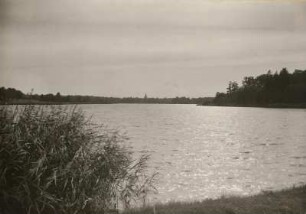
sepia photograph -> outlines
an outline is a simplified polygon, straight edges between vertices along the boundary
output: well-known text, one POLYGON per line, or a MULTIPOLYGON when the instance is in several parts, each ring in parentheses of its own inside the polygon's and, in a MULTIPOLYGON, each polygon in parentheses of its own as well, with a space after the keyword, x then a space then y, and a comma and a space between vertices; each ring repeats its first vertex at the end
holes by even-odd
POLYGON ((306 214, 306 0, 0 0, 0 214, 225 214, 306 214))

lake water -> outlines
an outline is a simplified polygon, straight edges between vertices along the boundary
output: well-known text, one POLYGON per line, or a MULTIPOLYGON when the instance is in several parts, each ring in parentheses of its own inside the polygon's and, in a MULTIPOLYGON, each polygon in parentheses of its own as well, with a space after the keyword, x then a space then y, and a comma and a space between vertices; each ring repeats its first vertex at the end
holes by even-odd
POLYGON ((115 104, 113 105, 81 105, 82 109, 89 114, 93 115, 94 120, 112 127, 118 128, 127 133, 130 139, 129 144, 136 154, 151 154, 150 170, 155 170, 159 172, 159 181, 157 185, 158 193, 152 201, 165 202, 171 200, 179 201, 184 200, 201 200, 207 198, 215 198, 224 195, 245 195, 254 194, 264 190, 276 190, 306 183, 306 109, 277 109, 255 108, 217 107, 207 107, 191 105, 123 104, 115 104))

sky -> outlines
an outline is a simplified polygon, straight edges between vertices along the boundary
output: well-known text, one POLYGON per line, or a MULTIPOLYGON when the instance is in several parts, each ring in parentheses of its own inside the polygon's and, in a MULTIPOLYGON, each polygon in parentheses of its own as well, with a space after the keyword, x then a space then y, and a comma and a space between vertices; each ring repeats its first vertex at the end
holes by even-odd
POLYGON ((237 80, 239 84, 244 76, 255 76, 270 71, 274 72, 286 66, 291 72, 295 69, 306 69, 306 1, 263 0, 137 0, 0 0, 0 86, 17 88, 28 94, 32 89, 38 94, 53 93, 125 97, 130 96, 142 97, 146 94, 150 97, 169 97, 182 96, 195 97, 214 96, 217 91, 225 91, 229 81, 237 80))

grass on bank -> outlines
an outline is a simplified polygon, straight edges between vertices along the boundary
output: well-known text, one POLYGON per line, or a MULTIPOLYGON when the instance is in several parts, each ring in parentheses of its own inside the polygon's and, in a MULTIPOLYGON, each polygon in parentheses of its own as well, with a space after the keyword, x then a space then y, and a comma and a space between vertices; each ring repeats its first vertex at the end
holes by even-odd
POLYGON ((30 105, 20 107, 0 106, 0 213, 37 214, 65 213, 69 214, 76 213, 101 214, 116 207, 119 201, 128 208, 134 199, 143 198, 151 187, 155 177, 146 175, 147 156, 143 156, 138 160, 134 160, 130 151, 124 145, 127 139, 117 131, 109 129, 103 126, 96 126, 88 119, 80 109, 61 106, 37 106, 30 105))
MULTIPOLYGON (((222 197, 219 199, 208 199, 201 202, 172 202, 165 204, 157 204, 155 207, 155 213, 158 214, 306 214, 306 186, 296 187, 280 191, 272 192, 264 192, 257 195, 245 197, 238 197, 234 196, 226 197, 222 197)), ((126 210, 123 214, 154 214, 154 207, 145 207, 145 208, 126 210)))

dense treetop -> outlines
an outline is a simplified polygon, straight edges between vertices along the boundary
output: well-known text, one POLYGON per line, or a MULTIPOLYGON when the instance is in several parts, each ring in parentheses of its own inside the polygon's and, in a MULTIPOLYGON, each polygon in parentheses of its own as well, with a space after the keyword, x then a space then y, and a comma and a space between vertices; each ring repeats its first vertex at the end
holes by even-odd
POLYGON ((213 104, 222 105, 254 106, 266 106, 276 104, 299 104, 306 103, 306 70, 296 70, 292 73, 289 73, 287 69, 283 68, 280 72, 275 72, 273 75, 271 71, 266 72, 268 74, 263 74, 256 77, 249 76, 243 78, 241 86, 235 81, 229 83, 226 93, 217 93, 213 104))

